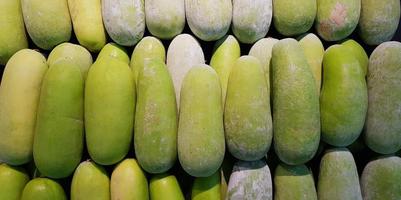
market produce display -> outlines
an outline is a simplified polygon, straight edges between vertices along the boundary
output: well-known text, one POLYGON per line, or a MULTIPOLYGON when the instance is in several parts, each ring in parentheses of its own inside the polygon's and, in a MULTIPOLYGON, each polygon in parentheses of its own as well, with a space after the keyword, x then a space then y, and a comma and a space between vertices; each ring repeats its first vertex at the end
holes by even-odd
POLYGON ((295 200, 401 200, 401 0, 163 0, 0 0, 0 66, 2 73, 0 88, 0 200, 295 200))

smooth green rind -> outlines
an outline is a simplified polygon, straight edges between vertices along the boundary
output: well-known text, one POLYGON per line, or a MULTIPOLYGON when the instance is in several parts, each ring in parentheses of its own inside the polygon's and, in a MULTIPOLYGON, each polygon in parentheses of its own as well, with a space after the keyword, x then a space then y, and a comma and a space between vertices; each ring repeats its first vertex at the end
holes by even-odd
POLYGON ((148 182, 144 173, 138 164, 135 159, 126 159, 119 163, 116 167, 113 172, 111 176, 110 186, 111 198, 113 200, 149 200, 148 182))
POLYGON ((401 149, 401 66, 401 42, 385 42, 377 47, 370 56, 368 73, 367 77, 369 102, 365 126, 365 142, 369 148, 376 152, 383 154, 391 154, 401 149))
POLYGON ((275 187, 274 196, 274 200, 317 200, 317 194, 315 188, 313 176, 311 172, 305 165, 291 166, 283 164, 279 164, 275 170, 274 179, 274 189, 275 187))
POLYGON ((196 0, 185 0, 185 10, 186 14, 187 22, 193 34, 202 40, 207 41, 212 41, 217 40, 223 37, 228 31, 230 27, 231 23, 233 9, 233 5, 231 0, 204 0, 200 1, 196 0))
POLYGON ((163 200, 167 199, 176 200, 184 200, 184 196, 176 178, 174 175, 162 174, 158 174, 160 175, 155 175, 151 178, 149 186, 150 195, 150 199, 153 200, 163 200))
POLYGON ((270 27, 272 19, 272 11, 273 13, 272 4, 272 0, 233 0, 233 11, 232 26, 232 30, 234 34, 240 42, 249 44, 253 43, 262 38, 266 35, 270 27))
POLYGON ((384 156, 369 162, 365 167, 361 176, 361 185, 362 195, 364 200, 396 200, 401 199, 401 158, 396 156, 384 156))
POLYGON ((158 38, 163 39, 171 39, 182 32, 185 26, 185 0, 146 0, 145 5, 146 25, 150 33, 158 38))
POLYGON ((365 122, 365 118, 368 106, 368 94, 364 72, 360 66, 358 61, 353 52, 343 45, 333 45, 326 50, 323 61, 323 82, 320 100, 321 119, 322 129, 322 140, 325 142, 334 146, 343 147, 350 145, 358 138, 363 128, 365 122))
POLYGON ((50 50, 54 47, 59 44, 70 40, 72 28, 70 17, 69 8, 68 10, 67 0, 21 0, 22 11, 26 28, 29 35, 32 40, 38 47, 46 50, 50 50))
POLYGON ((42 81, 45 74, 48 68, 45 58, 38 52, 27 49, 19 51, 11 57, 4 70, 0 87, 0 162, 4 162, 13 165, 19 165, 27 163, 32 159, 32 147, 35 128, 37 109, 42 81))
POLYGON ((344 42, 341 44, 351 50, 352 52, 359 62, 360 65, 363 71, 365 76, 367 75, 369 60, 369 58, 364 49, 361 45, 354 40, 350 39, 349 39, 344 42))
POLYGON ((21 199, 22 200, 67 200, 66 194, 60 184, 50 179, 44 178, 37 178, 28 182, 25 187, 22 194, 21 199))
POLYGON ((273 19, 274 25, 277 31, 281 34, 285 36, 293 36, 301 34, 307 32, 313 25, 316 16, 317 8, 317 0, 305 0, 301 1, 287 0, 273 0, 273 19))
POLYGON ((235 63, 231 71, 228 83, 226 103, 224 113, 224 121, 225 135, 228 149, 231 154, 238 159, 248 161, 253 161, 258 160, 264 157, 270 148, 273 135, 272 130, 272 121, 270 105, 270 95, 266 89, 266 82, 263 70, 259 60, 251 56, 241 56, 235 63))
POLYGON ((135 153, 139 163, 144 170, 150 173, 163 173, 170 169, 175 163, 177 156, 177 109, 173 83, 165 64, 159 60, 145 60, 144 66, 139 73, 137 89, 137 101, 135 117, 134 140, 135 153))
POLYGON ((109 58, 116 59, 125 63, 128 64, 130 63, 130 59, 125 48, 117 44, 113 43, 109 43, 105 45, 99 53, 97 58, 109 58))
POLYGON ((103 200, 110 200, 111 195, 110 192, 110 181, 108 177, 104 168, 90 161, 83 161, 77 168, 72 179, 71 184, 71 194, 70 196, 71 200, 86 200, 90 199, 103 200))
POLYGON ((272 200, 273 193, 273 189, 271 177, 269 168, 265 161, 261 160, 256 161, 247 162, 243 161, 239 161, 235 163, 232 173, 230 177, 226 199, 229 200, 254 200, 259 199, 268 200, 272 200))
POLYGON ((263 68, 267 87, 269 95, 271 91, 270 83, 271 81, 270 73, 271 67, 271 63, 272 51, 273 47, 279 40, 272 38, 265 38, 258 40, 251 48, 248 55, 258 58, 261 63, 263 68))
POLYGON ((43 80, 37 114, 37 119, 33 147, 33 155, 36 166, 43 175, 53 178, 63 178, 72 174, 82 158, 84 131, 83 116, 84 90, 84 83, 80 68, 73 63, 65 60, 61 60, 50 66, 43 80))
POLYGON ((136 44, 143 36, 145 31, 145 4, 144 0, 102 0, 102 15, 105 28, 109 36, 118 44, 126 46, 132 46, 136 44))
POLYGON ((356 164, 352 155, 346 148, 334 148, 326 151, 321 160, 320 165, 319 178, 317 187, 318 199, 321 200, 362 200, 361 190, 360 187, 358 174, 356 164))
POLYGON ((28 44, 22 12, 21 5, 21 1, 11 0, 2 0, 0 3, 0 12, 2 16, 0 19, 0 27, 2 27, 2 34, 0 34, 0 65, 5 65, 11 57, 15 53, 22 49, 28 48, 28 44))
POLYGON ((216 171, 214 174, 208 177, 201 177, 195 178, 192 188, 191 195, 191 200, 220 200, 221 196, 221 188, 220 175, 221 177, 220 171, 216 171))
POLYGON ((376 0, 361 0, 361 10, 359 22, 358 31, 359 35, 366 44, 371 45, 378 45, 384 42, 391 40, 396 32, 397 28, 399 24, 401 8, 399 0, 382 0, 378 1, 376 0))
POLYGON ((284 39, 274 45, 272 53, 273 116, 274 147, 277 154, 281 161, 291 165, 297 165, 302 164, 310 160, 315 154, 318 148, 320 139, 320 125, 319 98, 312 72, 304 54, 301 46, 295 39, 284 39))
POLYGON ((361 5, 361 0, 317 0, 317 13, 315 27, 318 33, 324 40, 329 41, 338 41, 343 39, 349 36, 355 29, 357 27, 360 15, 361 5))
POLYGON ((114 164, 123 159, 128 152, 131 142, 134 123, 135 103, 135 83, 129 66, 125 63, 116 59, 105 59, 103 58, 96 61, 92 66, 89 71, 85 87, 85 125, 87 146, 89 154, 94 161, 103 165, 109 165, 114 164))
POLYGON ((96 53, 100 51, 106 43, 106 32, 103 24, 101 8, 101 0, 87 0, 83 1, 79 0, 68 0, 68 5, 71 16, 74 32, 80 44, 86 48, 90 51, 96 53))
POLYGON ((62 43, 54 48, 50 53, 47 60, 48 65, 51 66, 61 60, 65 60, 72 63, 80 68, 81 72, 82 72, 83 80, 85 80, 90 66, 92 65, 93 61, 92 57, 89 51, 84 48, 84 47, 70 43, 62 43))
POLYGON ((175 90, 177 105, 180 105, 180 96, 181 86, 185 76, 187 73, 193 66, 206 63, 202 49, 200 45, 195 38, 188 34, 180 34, 173 39, 170 44, 167 51, 167 67, 173 80, 175 90))
POLYGON ((25 170, 23 168, 15 167, 5 164, 0 164, 0 199, 3 200, 20 200, 21 195, 23 190, 25 186, 28 182, 29 181, 29 177, 25 170))
POLYGON ((131 57, 130 66, 133 72, 135 83, 137 83, 138 75, 140 70, 144 67, 144 63, 145 59, 158 59, 162 61, 163 62, 165 62, 166 58, 166 52, 164 47, 160 40, 156 38, 151 36, 148 36, 144 38, 136 45, 131 57))
POLYGON ((322 43, 318 37, 315 34, 311 33, 306 35, 302 36, 299 42, 303 50, 309 65, 312 71, 315 80, 318 93, 319 95, 320 93, 322 78, 322 64, 325 51, 322 43))
POLYGON ((186 172, 191 175, 197 177, 205 177, 210 176, 218 170, 222 163, 224 157, 225 149, 223 118, 223 112, 221 102, 221 88, 217 74, 209 65, 202 64, 193 67, 186 75, 182 85, 180 110, 178 132, 178 155, 181 165, 186 172))
POLYGON ((216 42, 216 49, 213 54, 210 63, 211 67, 213 67, 219 77, 222 90, 222 103, 224 108, 226 96, 227 88, 228 81, 231 70, 236 61, 240 56, 240 46, 237 40, 231 35, 223 38, 216 42))

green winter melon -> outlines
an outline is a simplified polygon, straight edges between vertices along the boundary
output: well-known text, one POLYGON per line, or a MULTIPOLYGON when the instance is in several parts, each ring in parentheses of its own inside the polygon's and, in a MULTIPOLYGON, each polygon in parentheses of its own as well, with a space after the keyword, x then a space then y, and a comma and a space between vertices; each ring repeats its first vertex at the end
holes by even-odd
POLYGON ((180 163, 184 170, 189 174, 196 177, 206 177, 211 175, 217 171, 221 165, 224 157, 225 149, 223 118, 223 112, 221 102, 221 89, 217 73, 209 66, 204 64, 195 66, 188 72, 183 81, 181 93, 181 97, 178 132, 178 155, 180 163))
POLYGON ((220 177, 221 175, 219 170, 212 175, 208 177, 201 177, 195 178, 192 188, 191 195, 191 200, 220 200, 221 196, 221 186, 220 177))
POLYGON ((363 47, 358 43, 355 40, 349 39, 342 43, 342 45, 346 47, 353 52, 355 57, 357 58, 362 69, 366 77, 367 74, 369 61, 369 58, 363 47))
POLYGON ((99 53, 97 59, 105 57, 105 58, 109 58, 116 59, 123 62, 129 65, 130 59, 125 48, 117 44, 113 43, 109 43, 105 45, 99 53))
POLYGON ((0 199, 3 200, 20 200, 22 193, 23 190, 25 186, 28 182, 29 181, 29 177, 25 170, 24 169, 19 167, 15 167, 5 164, 0 164, 0 199))
POLYGON ((13 165, 19 165, 27 163, 32 159, 32 149, 35 127, 37 111, 42 81, 48 68, 45 58, 39 52, 27 49, 19 51, 11 57, 4 70, 0 87, 0 162, 7 163, 13 165))
POLYGON ((174 175, 162 174, 157 174, 159 175, 154 175, 150 180, 149 188, 150 194, 150 199, 153 200, 164 200, 168 199, 175 200, 183 200, 185 199, 177 180, 175 176, 174 175))
POLYGON ((273 111, 273 120, 274 144, 275 150, 280 160, 287 164, 296 165, 302 164, 310 160, 315 154, 318 148, 320 139, 320 124, 319 99, 314 78, 311 70, 301 46, 295 39, 283 39, 273 46, 272 59, 273 111))
POLYGON ((21 199, 22 200, 67 200, 66 194, 60 184, 55 181, 52 180, 47 178, 36 178, 28 182, 25 187, 22 194, 21 199))

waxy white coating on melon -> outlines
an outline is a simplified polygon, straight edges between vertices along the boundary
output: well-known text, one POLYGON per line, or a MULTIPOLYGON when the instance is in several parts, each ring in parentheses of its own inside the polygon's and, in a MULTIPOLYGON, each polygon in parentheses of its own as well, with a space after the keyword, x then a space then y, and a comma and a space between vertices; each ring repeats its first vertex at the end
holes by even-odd
POLYGON ((186 74, 194 65, 202 64, 206 63, 202 49, 200 45, 195 38, 188 34, 182 34, 175 37, 171 42, 167 52, 167 67, 173 80, 175 90, 177 105, 180 105, 180 97, 181 85, 184 78, 186 74))
POLYGON ((102 14, 105 27, 110 37, 118 44, 126 46, 133 46, 143 37, 145 29, 145 9, 144 0, 102 0, 102 14))
POLYGON ((272 0, 233 0, 233 8, 232 29, 234 33, 238 40, 244 43, 253 43, 259 39, 263 38, 267 33, 270 27, 272 19, 272 0))
POLYGON ((260 160, 258 161, 247 162, 243 161, 239 161, 234 165, 232 173, 230 177, 226 199, 227 200, 273 200, 273 194, 271 174, 268 166, 264 160, 260 160))
POLYGON ((185 7, 184 0, 146 0, 145 3, 146 25, 150 33, 155 36, 162 39, 170 39, 179 34, 183 31, 185 24, 185 7))
POLYGON ((231 0, 201 0, 203 1, 195 0, 185 0, 186 17, 187 17, 188 24, 191 30, 196 36, 202 40, 207 41, 211 41, 219 39, 227 33, 231 23, 233 6, 231 0))

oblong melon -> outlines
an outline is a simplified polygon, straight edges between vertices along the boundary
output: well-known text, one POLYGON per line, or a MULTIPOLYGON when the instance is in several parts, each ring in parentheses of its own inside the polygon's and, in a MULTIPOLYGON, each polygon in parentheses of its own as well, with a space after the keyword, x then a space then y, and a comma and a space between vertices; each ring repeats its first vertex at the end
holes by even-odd
POLYGON ((85 121, 86 141, 89 154, 94 161, 103 165, 109 165, 114 164, 123 159, 128 152, 131 142, 134 123, 135 99, 135 86, 132 73, 128 65, 118 59, 100 58, 91 67, 89 71, 85 87, 85 121))
POLYGON ((210 67, 204 64, 193 67, 186 75, 182 85, 181 97, 178 132, 178 155, 181 165, 186 172, 191 175, 197 177, 206 177, 211 175, 216 172, 221 165, 224 157, 225 149, 223 118, 223 112, 221 102, 221 89, 217 73, 210 67))
POLYGON ((34 43, 36 45, 40 48, 47 50, 50 50, 54 47, 59 44, 70 40, 72 28, 70 17, 69 8, 68 10, 67 0, 21 0, 22 11, 27 32, 34 43))
POLYGON ((342 43, 342 45, 346 47, 354 53, 354 55, 357 59, 358 60, 361 67, 364 72, 365 76, 367 75, 369 60, 369 58, 363 47, 358 43, 355 40, 349 39, 342 43))
POLYGON ((174 175, 164 174, 157 174, 159 175, 154 175, 150 180, 149 188, 150 194, 150 199, 153 200, 164 200, 166 199, 183 200, 185 199, 177 180, 175 176, 174 175))
POLYGON ((320 123, 319 98, 312 72, 300 44, 295 39, 284 39, 274 45, 272 55, 273 115, 273 120, 274 144, 275 150, 280 160, 287 164, 296 165, 302 164, 310 160, 315 154, 318 148, 320 139, 320 123))
POLYGON ((113 43, 109 43, 105 45, 99 53, 97 59, 103 58, 104 57, 109 58, 116 59, 123 62, 129 65, 130 59, 125 48, 117 44, 113 43))
POLYGON ((285 36, 293 36, 301 34, 306 32, 313 26, 316 15, 317 9, 317 0, 306 0, 302 1, 286 0, 273 0, 273 10, 274 8, 273 17, 274 25, 277 31, 281 34, 285 36))
POLYGON ((173 80, 175 90, 177 105, 180 105, 180 96, 181 86, 184 78, 187 73, 194 65, 202 64, 206 63, 202 49, 200 45, 195 38, 188 34, 180 34, 173 39, 170 44, 167 51, 167 67, 173 80))
POLYGON ((358 27, 358 31, 359 35, 366 44, 371 45, 378 45, 384 42, 391 40, 396 32, 397 28, 399 24, 401 9, 400 0, 383 0, 379 1, 375 0, 361 0, 361 10, 359 22, 358 27))
POLYGON ((146 25, 150 33, 158 38, 163 39, 170 39, 181 33, 183 31, 185 24, 185 0, 146 0, 145 5, 146 25))
POLYGON ((222 91, 222 102, 224 107, 225 103, 227 88, 228 81, 231 70, 235 62, 240 56, 240 46, 238 42, 234 36, 230 35, 223 38, 216 42, 216 46, 210 62, 211 67, 213 67, 219 77, 222 91))
POLYGON ((29 181, 29 177, 25 170, 22 168, 18 167, 14 167, 3 163, 4 164, 0 164, 0 199, 5 200, 20 200, 22 193, 23 190, 25 186, 28 182, 29 181))
POLYGON ((47 60, 48 65, 51 66, 57 62, 61 60, 66 60, 66 61, 74 63, 74 65, 78 66, 82 72, 83 80, 85 80, 90 66, 92 65, 93 61, 92 56, 88 50, 87 50, 83 47, 82 46, 70 43, 62 43, 54 48, 50 53, 47 60))
POLYGON ((137 100, 135 117, 134 140, 135 153, 139 163, 144 170, 150 173, 163 173, 170 169, 175 163, 177 156, 177 109, 173 83, 165 64, 159 60, 145 60, 144 68, 139 73, 137 89, 137 100))
POLYGON ((315 27, 320 37, 327 41, 336 41, 341 40, 349 36, 355 29, 357 27, 360 15, 361 5, 361 0, 317 0, 317 13, 315 27))
POLYGON ((110 38, 118 44, 126 46, 133 46, 143 37, 145 29, 145 4, 143 0, 102 0, 102 15, 105 28, 110 38))
POLYGON ((185 8, 187 21, 189 26, 191 30, 196 36, 202 40, 207 41, 212 41, 217 40, 224 36, 228 31, 231 24, 232 15, 233 7, 231 0, 204 0, 200 1, 196 0, 185 0, 185 8))
POLYGON ((365 167, 362 173, 361 178, 361 185, 362 195, 364 200, 396 200, 401 199, 401 158, 396 156, 383 156, 369 162, 365 167))
POLYGON ((229 180, 227 194, 226 199, 235 200, 252 200, 259 199, 268 200, 272 200, 273 193, 273 189, 271 176, 270 171, 268 166, 264 160, 259 160, 257 161, 250 161, 252 162, 240 161, 236 162, 229 180))
POLYGON ((100 51, 106 43, 106 32, 104 28, 102 17, 101 6, 101 0, 88 0, 84 1, 78 0, 68 0, 68 5, 71 16, 71 20, 73 25, 74 32, 80 44, 86 48, 90 51, 95 53, 100 51))
POLYGON ((126 159, 119 163, 113 171, 111 176, 110 185, 111 199, 120 200, 118 199, 127 200, 145 200, 149 199, 148 184, 145 174, 140 167, 135 159, 126 159))
POLYGON ((323 156, 320 163, 319 177, 317 187, 318 196, 319 200, 335 200, 339 199, 348 200, 362 200, 361 190, 359 182, 357 167, 353 157, 351 153, 348 149, 344 148, 334 148, 326 151, 323 156))
POLYGON ((55 181, 52 180, 47 178, 36 178, 32 180, 27 183, 22 193, 21 200, 37 200, 46 199, 57 200, 67 200, 66 194, 60 184, 55 181))
POLYGON ((70 62, 66 60, 61 60, 50 66, 43 80, 37 114, 37 119, 33 147, 33 153, 35 164, 38 169, 43 175, 53 178, 63 178, 72 174, 82 158, 84 131, 83 114, 84 108, 84 80, 80 68, 74 62, 70 62))
POLYGON ((253 43, 262 38, 266 35, 270 27, 272 19, 272 11, 273 13, 272 4, 272 0, 233 0, 233 11, 232 26, 232 30, 234 34, 240 42, 249 44, 253 43))
POLYGON ((275 193, 274 199, 277 200, 318 200, 314 182, 313 176, 310 170, 304 165, 291 166, 284 164, 279 164, 276 168, 274 174, 274 189, 275 187, 274 195, 275 193))
POLYGON ((21 5, 21 1, 9 0, 4 0, 0 2, 0 13, 2 13, 2 17, 0 20, 0 27, 2 27, 2 34, 0 34, 0 65, 5 65, 11 57, 14 54, 18 51, 22 49, 28 48, 28 44, 22 12, 21 5))
POLYGON ((326 50, 323 62, 323 82, 320 99, 321 120, 322 128, 322 140, 325 142, 334 146, 343 147, 350 145, 358 138, 363 128, 365 122, 365 118, 368 106, 368 93, 365 78, 365 73, 362 69, 357 58, 350 49, 342 45, 333 45, 326 50))
POLYGON ((367 79, 369 100, 365 126, 365 142, 369 148, 376 152, 383 154, 387 154, 394 153, 401 149, 401 66, 401 42, 385 42, 377 47, 370 56, 367 79))
POLYGON ((265 75, 259 60, 251 56, 241 56, 235 63, 231 71, 228 83, 227 94, 224 113, 224 119, 225 135, 228 149, 231 154, 238 159, 242 160, 251 161, 258 160, 264 157, 268 151, 270 147, 273 135, 272 130, 272 121, 270 105, 270 99, 266 84, 265 75))
POLYGON ((195 178, 192 188, 191 193, 191 200, 220 200, 221 196, 221 182, 220 180, 221 174, 219 170, 212 175, 208 177, 201 177, 195 178))
POLYGON ((158 59, 162 61, 163 62, 165 62, 166 58, 166 52, 164 47, 160 40, 156 38, 151 36, 146 36, 148 37, 143 38, 135 47, 132 54, 130 64, 130 66, 133 72, 135 81, 137 84, 138 75, 140 70, 143 68, 145 59, 158 59))
POLYGON ((0 87, 0 161, 13 165, 19 165, 27 163, 32 159, 32 147, 35 128, 37 109, 42 81, 45 74, 48 68, 46 60, 39 52, 27 49, 19 51, 11 57, 4 70, 0 87))
POLYGON ((71 200, 95 199, 98 200, 110 200, 110 180, 103 167, 94 163, 90 161, 84 161, 76 169, 71 182, 71 187, 70 196, 71 200))

